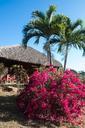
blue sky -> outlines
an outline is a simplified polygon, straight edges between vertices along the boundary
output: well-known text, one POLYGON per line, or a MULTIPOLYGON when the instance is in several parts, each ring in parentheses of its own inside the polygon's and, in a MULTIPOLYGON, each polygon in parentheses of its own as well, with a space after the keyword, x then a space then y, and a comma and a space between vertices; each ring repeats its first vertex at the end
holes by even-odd
MULTIPOLYGON (((84 21, 85 21, 85 0, 0 0, 0 46, 8 45, 12 45, 21 44, 21 43, 23 36, 22 32, 23 26, 29 22, 32 17, 31 16, 32 11, 38 10, 45 11, 48 9, 49 5, 54 4, 57 6, 57 13, 63 14, 69 17, 74 21, 80 18, 81 19, 84 21)), ((85 72, 85 57, 82 57, 82 51, 76 50, 72 48, 69 53, 67 64, 67 68, 71 68, 77 70, 77 71, 82 70, 84 70, 85 72)), ((43 41, 42 39, 42 44, 37 46, 38 45, 33 45, 33 41, 32 39, 29 43, 30 46, 39 50, 42 52, 43 52, 42 45, 43 47, 43 41)), ((58 60, 63 64, 62 57, 61 55, 57 54, 57 53, 56 49, 53 53, 54 53, 54 58, 58 60)))

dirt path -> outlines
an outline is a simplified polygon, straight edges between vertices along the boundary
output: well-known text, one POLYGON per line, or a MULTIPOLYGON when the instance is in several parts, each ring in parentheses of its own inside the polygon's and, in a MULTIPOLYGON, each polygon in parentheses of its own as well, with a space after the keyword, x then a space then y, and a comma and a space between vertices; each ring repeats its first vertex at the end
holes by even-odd
POLYGON ((15 95, 15 92, 5 92, 7 91, 4 92, 0 90, 0 128, 6 128, 4 127, 9 128, 26 128, 24 127, 28 124, 27 123, 24 118, 22 114, 21 116, 21 112, 20 114, 19 112, 16 105, 16 99, 17 95, 15 95))

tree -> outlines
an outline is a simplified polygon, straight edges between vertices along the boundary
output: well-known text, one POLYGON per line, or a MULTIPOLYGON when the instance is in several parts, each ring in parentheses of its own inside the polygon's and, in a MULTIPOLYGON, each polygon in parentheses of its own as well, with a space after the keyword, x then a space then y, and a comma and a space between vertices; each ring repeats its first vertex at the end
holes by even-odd
POLYGON ((52 5, 51 5, 48 10, 44 13, 40 11, 37 11, 39 10, 33 12, 32 14, 33 18, 33 20, 28 23, 24 28, 23 31, 24 35, 22 43, 24 47, 25 45, 25 47, 27 46, 27 42, 32 38, 35 37, 35 39, 34 43, 38 44, 40 42, 40 38, 43 37, 45 40, 44 46, 43 47, 44 49, 47 53, 48 58, 51 66, 52 62, 51 61, 51 50, 50 43, 51 45, 50 40, 53 43, 52 39, 55 37, 57 37, 58 34, 59 36, 59 27, 56 20, 56 16, 55 14, 56 10, 56 6, 52 5))
POLYGON ((66 65, 68 54, 70 48, 73 47, 77 49, 78 48, 81 50, 83 50, 83 55, 85 52, 85 29, 82 29, 82 21, 80 20, 75 21, 77 22, 72 23, 70 19, 68 18, 66 23, 67 23, 66 27, 65 28, 64 35, 63 33, 64 38, 63 42, 59 44, 59 49, 57 50, 61 52, 63 49, 64 47, 65 53, 64 67, 64 71, 66 69, 66 65))
POLYGON ((80 48, 78 49, 83 50, 83 55, 85 55, 85 30, 82 25, 82 20, 77 20, 77 21, 73 23, 74 22, 71 22, 70 18, 69 18, 65 16, 61 16, 60 14, 61 20, 60 20, 61 22, 59 23, 61 28, 60 34, 58 39, 57 41, 55 37, 53 40, 54 41, 50 43, 53 44, 57 44, 58 46, 58 52, 63 53, 64 55, 64 71, 66 68, 66 66, 68 54, 70 48, 73 47, 77 49, 80 48))

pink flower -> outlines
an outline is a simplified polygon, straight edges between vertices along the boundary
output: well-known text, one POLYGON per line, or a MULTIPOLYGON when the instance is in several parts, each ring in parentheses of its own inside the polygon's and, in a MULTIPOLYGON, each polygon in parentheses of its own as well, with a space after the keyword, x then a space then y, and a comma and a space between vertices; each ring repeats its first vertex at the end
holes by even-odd
POLYGON ((85 85, 82 83, 81 82, 74 73, 69 70, 66 70, 64 73, 62 72, 55 71, 57 70, 52 67, 49 68, 44 70, 40 72, 38 70, 33 73, 29 79, 29 82, 25 89, 23 89, 23 90, 18 97, 17 102, 18 107, 23 113, 24 111, 25 116, 30 119, 44 119, 45 121, 58 122, 65 122, 72 123, 72 124, 76 122, 76 118, 80 116, 82 112, 82 109, 85 105, 85 85))
POLYGON ((41 104, 42 109, 46 109, 47 108, 47 104, 44 102, 42 102, 42 106, 41 104))

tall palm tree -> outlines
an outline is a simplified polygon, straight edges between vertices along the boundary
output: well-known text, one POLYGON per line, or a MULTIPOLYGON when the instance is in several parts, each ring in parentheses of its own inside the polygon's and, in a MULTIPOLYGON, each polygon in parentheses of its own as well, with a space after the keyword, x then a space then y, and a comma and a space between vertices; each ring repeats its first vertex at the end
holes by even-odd
POLYGON ((62 24, 61 27, 62 27, 61 30, 61 34, 60 32, 59 38, 57 41, 56 38, 52 39, 51 45, 52 44, 57 44, 58 46, 58 52, 63 53, 64 53, 64 71, 66 68, 66 66, 68 54, 70 48, 73 47, 77 49, 80 48, 78 49, 83 50, 83 55, 85 55, 85 28, 82 27, 82 20, 77 20, 76 22, 72 23, 70 19, 67 17, 63 17, 65 16, 61 17, 60 15, 61 19, 62 19, 60 24, 62 24), (65 23, 63 24, 61 23, 65 23))
POLYGON ((59 48, 58 51, 62 52, 60 51, 65 50, 65 54, 64 67, 64 71, 66 68, 66 66, 68 54, 70 48, 73 47, 77 49, 80 48, 78 49, 83 50, 83 55, 85 52, 85 29, 82 28, 82 21, 80 20, 75 21, 77 22, 72 23, 70 19, 68 18, 67 22, 67 26, 66 27, 63 35, 65 40, 64 40, 59 44, 59 48))
POLYGON ((35 37, 35 39, 34 43, 38 43, 37 44, 40 42, 40 38, 42 37, 45 38, 44 46, 42 47, 46 50, 44 51, 47 51, 47 55, 49 60, 49 63, 52 64, 51 59, 51 53, 50 40, 52 40, 55 36, 56 38, 58 34, 59 36, 59 27, 56 21, 56 16, 55 14, 56 10, 56 6, 52 5, 51 5, 48 10, 44 13, 40 11, 37 11, 39 10, 33 12, 32 14, 33 18, 33 20, 28 23, 24 28, 23 30, 24 36, 22 43, 24 47, 25 46, 26 47, 27 46, 27 42, 32 38, 35 37))

